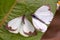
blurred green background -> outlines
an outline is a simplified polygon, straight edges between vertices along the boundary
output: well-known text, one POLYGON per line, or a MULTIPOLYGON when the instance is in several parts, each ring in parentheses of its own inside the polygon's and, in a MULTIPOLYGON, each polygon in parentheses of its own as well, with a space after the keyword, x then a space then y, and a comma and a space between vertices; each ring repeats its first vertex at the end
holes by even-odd
POLYGON ((5 27, 8 21, 9 21, 14 18, 18 17, 25 14, 27 18, 31 21, 31 16, 30 15, 34 13, 40 6, 48 4, 51 6, 51 10, 54 14, 56 10, 56 6, 57 0, 0 0, 0 27, 1 25, 0 30, 0 40, 40 40, 40 39, 43 34, 43 33, 37 31, 37 35, 35 36, 30 37, 26 38, 22 36, 19 34, 13 34, 9 32, 5 29, 5 27), (5 19, 5 17, 6 17, 6 18, 5 19))

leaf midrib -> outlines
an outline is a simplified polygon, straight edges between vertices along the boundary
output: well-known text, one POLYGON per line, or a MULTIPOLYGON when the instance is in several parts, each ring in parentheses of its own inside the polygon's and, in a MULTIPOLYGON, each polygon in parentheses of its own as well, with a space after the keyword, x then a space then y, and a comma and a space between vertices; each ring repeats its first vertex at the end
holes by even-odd
POLYGON ((9 15, 10 13, 11 15, 11 12, 15 6, 17 2, 16 1, 16 0, 15 1, 13 4, 10 8, 10 9, 3 18, 0 24, 0 28, 2 26, 7 19, 9 15))

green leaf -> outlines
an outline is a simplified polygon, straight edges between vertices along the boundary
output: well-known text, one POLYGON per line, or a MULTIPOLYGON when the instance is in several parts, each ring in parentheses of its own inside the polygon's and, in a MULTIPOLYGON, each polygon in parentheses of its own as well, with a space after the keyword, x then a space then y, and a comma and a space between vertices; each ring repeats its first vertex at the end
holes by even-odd
POLYGON ((56 10, 56 6, 57 0, 51 1, 53 0, 42 0, 44 1, 40 0, 0 0, 0 27, 1 25, 0 30, 0 40, 40 40, 40 39, 43 34, 44 33, 38 32, 39 33, 35 36, 34 36, 26 38, 22 36, 19 34, 13 34, 9 32, 5 29, 6 24, 7 26, 8 21, 9 21, 14 18, 21 16, 25 14, 27 18, 31 21, 31 16, 30 15, 34 13, 39 7, 43 5, 48 4, 51 6, 51 10, 54 14, 56 10))

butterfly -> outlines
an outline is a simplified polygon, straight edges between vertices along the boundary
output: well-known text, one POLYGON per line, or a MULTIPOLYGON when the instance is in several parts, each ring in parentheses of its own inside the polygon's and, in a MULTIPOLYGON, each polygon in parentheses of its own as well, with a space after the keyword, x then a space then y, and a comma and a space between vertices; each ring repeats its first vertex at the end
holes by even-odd
POLYGON ((44 33, 47 29, 48 28, 47 25, 48 23, 49 25, 53 17, 53 13, 48 9, 50 9, 49 6, 45 5, 44 5, 42 6, 36 10, 37 11, 33 14, 32 14, 31 18, 32 16, 32 21, 33 25, 31 24, 29 20, 24 16, 26 15, 24 15, 20 17, 18 17, 9 21, 6 27, 6 30, 7 28, 9 32, 17 34, 19 33, 25 37, 29 37, 30 36, 38 34, 36 33, 36 29, 44 33))

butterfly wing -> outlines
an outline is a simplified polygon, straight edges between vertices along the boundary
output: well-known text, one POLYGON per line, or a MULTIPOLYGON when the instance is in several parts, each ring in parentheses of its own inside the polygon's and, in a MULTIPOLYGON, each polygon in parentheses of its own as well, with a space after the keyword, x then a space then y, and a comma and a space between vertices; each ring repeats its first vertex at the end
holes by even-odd
POLYGON ((27 34, 31 36, 34 35, 36 35, 36 33, 35 29, 31 23, 29 22, 30 21, 25 18, 25 21, 24 19, 25 23, 23 27, 23 31, 27 34))
POLYGON ((21 19, 19 16, 18 18, 12 19, 12 20, 8 22, 8 26, 9 32, 14 33, 18 33, 19 29, 18 29, 20 25, 21 19))
POLYGON ((50 23, 52 20, 53 16, 54 16, 52 12, 50 11, 48 6, 43 6, 39 8, 34 14, 34 15, 43 21, 47 24, 51 24, 50 23))
POLYGON ((42 32, 45 32, 47 30, 47 26, 43 23, 38 20, 39 19, 32 18, 32 20, 34 27, 38 30, 42 32))

